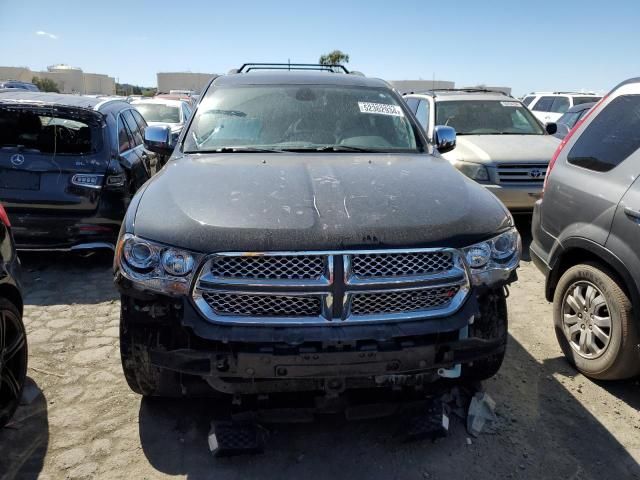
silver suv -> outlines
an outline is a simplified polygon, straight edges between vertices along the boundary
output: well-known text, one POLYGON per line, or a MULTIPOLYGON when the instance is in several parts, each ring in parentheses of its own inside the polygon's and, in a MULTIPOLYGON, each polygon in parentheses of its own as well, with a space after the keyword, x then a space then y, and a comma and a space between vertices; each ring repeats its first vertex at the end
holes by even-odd
MULTIPOLYGON (((425 130, 429 139, 433 142, 436 125, 452 126, 458 135, 456 149, 442 155, 462 172, 491 191, 512 211, 531 211, 540 195, 549 160, 559 143, 558 139, 550 136, 542 125, 520 101, 499 92, 475 89, 458 90, 436 90, 405 95, 405 100, 425 130)), ((556 124, 551 124, 547 129, 550 134, 555 133, 556 124)))
POLYGON ((546 298, 553 303, 553 314, 556 336, 566 356, 585 375, 598 379, 621 379, 640 374, 639 318, 640 304, 640 142, 640 77, 621 83, 586 115, 565 138, 551 161, 543 199, 536 204, 533 217, 533 242, 530 249, 533 261, 546 276, 546 298))

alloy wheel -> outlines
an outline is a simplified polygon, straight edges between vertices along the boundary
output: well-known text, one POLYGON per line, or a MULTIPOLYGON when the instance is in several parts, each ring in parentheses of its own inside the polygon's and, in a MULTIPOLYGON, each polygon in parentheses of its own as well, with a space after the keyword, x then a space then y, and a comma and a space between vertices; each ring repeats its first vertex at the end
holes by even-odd
POLYGON ((562 306, 563 331, 571 347, 583 358, 592 359, 599 357, 604 353, 610 343, 612 326, 611 314, 606 300, 603 293, 593 284, 587 281, 578 281, 571 285, 565 294, 562 306))

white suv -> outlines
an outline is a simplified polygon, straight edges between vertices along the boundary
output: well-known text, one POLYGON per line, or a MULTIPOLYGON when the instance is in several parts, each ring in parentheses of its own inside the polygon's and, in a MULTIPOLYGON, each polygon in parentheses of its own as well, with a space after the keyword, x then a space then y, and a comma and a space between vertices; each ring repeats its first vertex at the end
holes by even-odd
POLYGON ((591 93, 565 92, 533 92, 525 97, 522 101, 541 122, 545 123, 555 122, 571 107, 582 104, 596 102, 600 100, 601 96, 591 93))

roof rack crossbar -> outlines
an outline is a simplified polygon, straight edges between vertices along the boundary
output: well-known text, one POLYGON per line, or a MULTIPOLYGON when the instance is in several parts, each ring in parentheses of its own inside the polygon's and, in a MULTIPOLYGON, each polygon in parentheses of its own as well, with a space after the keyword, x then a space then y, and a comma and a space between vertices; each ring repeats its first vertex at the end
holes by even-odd
POLYGON ((339 64, 314 64, 292 63, 244 63, 237 71, 237 73, 245 73, 254 70, 311 70, 336 72, 336 70, 342 70, 343 73, 348 74, 351 72, 343 65, 339 64))

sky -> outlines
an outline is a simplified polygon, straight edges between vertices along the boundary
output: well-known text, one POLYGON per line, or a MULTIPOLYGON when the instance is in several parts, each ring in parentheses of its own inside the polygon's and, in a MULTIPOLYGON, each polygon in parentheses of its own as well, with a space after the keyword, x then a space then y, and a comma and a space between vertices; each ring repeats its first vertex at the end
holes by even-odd
POLYGON ((224 73, 246 62, 317 62, 319 56, 337 48, 350 55, 349 68, 388 80, 425 79, 451 80, 458 86, 481 84, 512 87, 514 95, 547 90, 582 90, 607 91, 624 79, 640 75, 640 58, 635 51, 640 43, 640 4, 637 0, 583 1, 569 0, 505 1, 323 0, 319 1, 215 0, 148 1, 96 0, 19 1, 0 0, 0 66, 26 66, 34 70, 44 70, 48 64, 65 63, 82 68, 85 72, 109 74, 121 82, 155 87, 157 71, 224 73))

